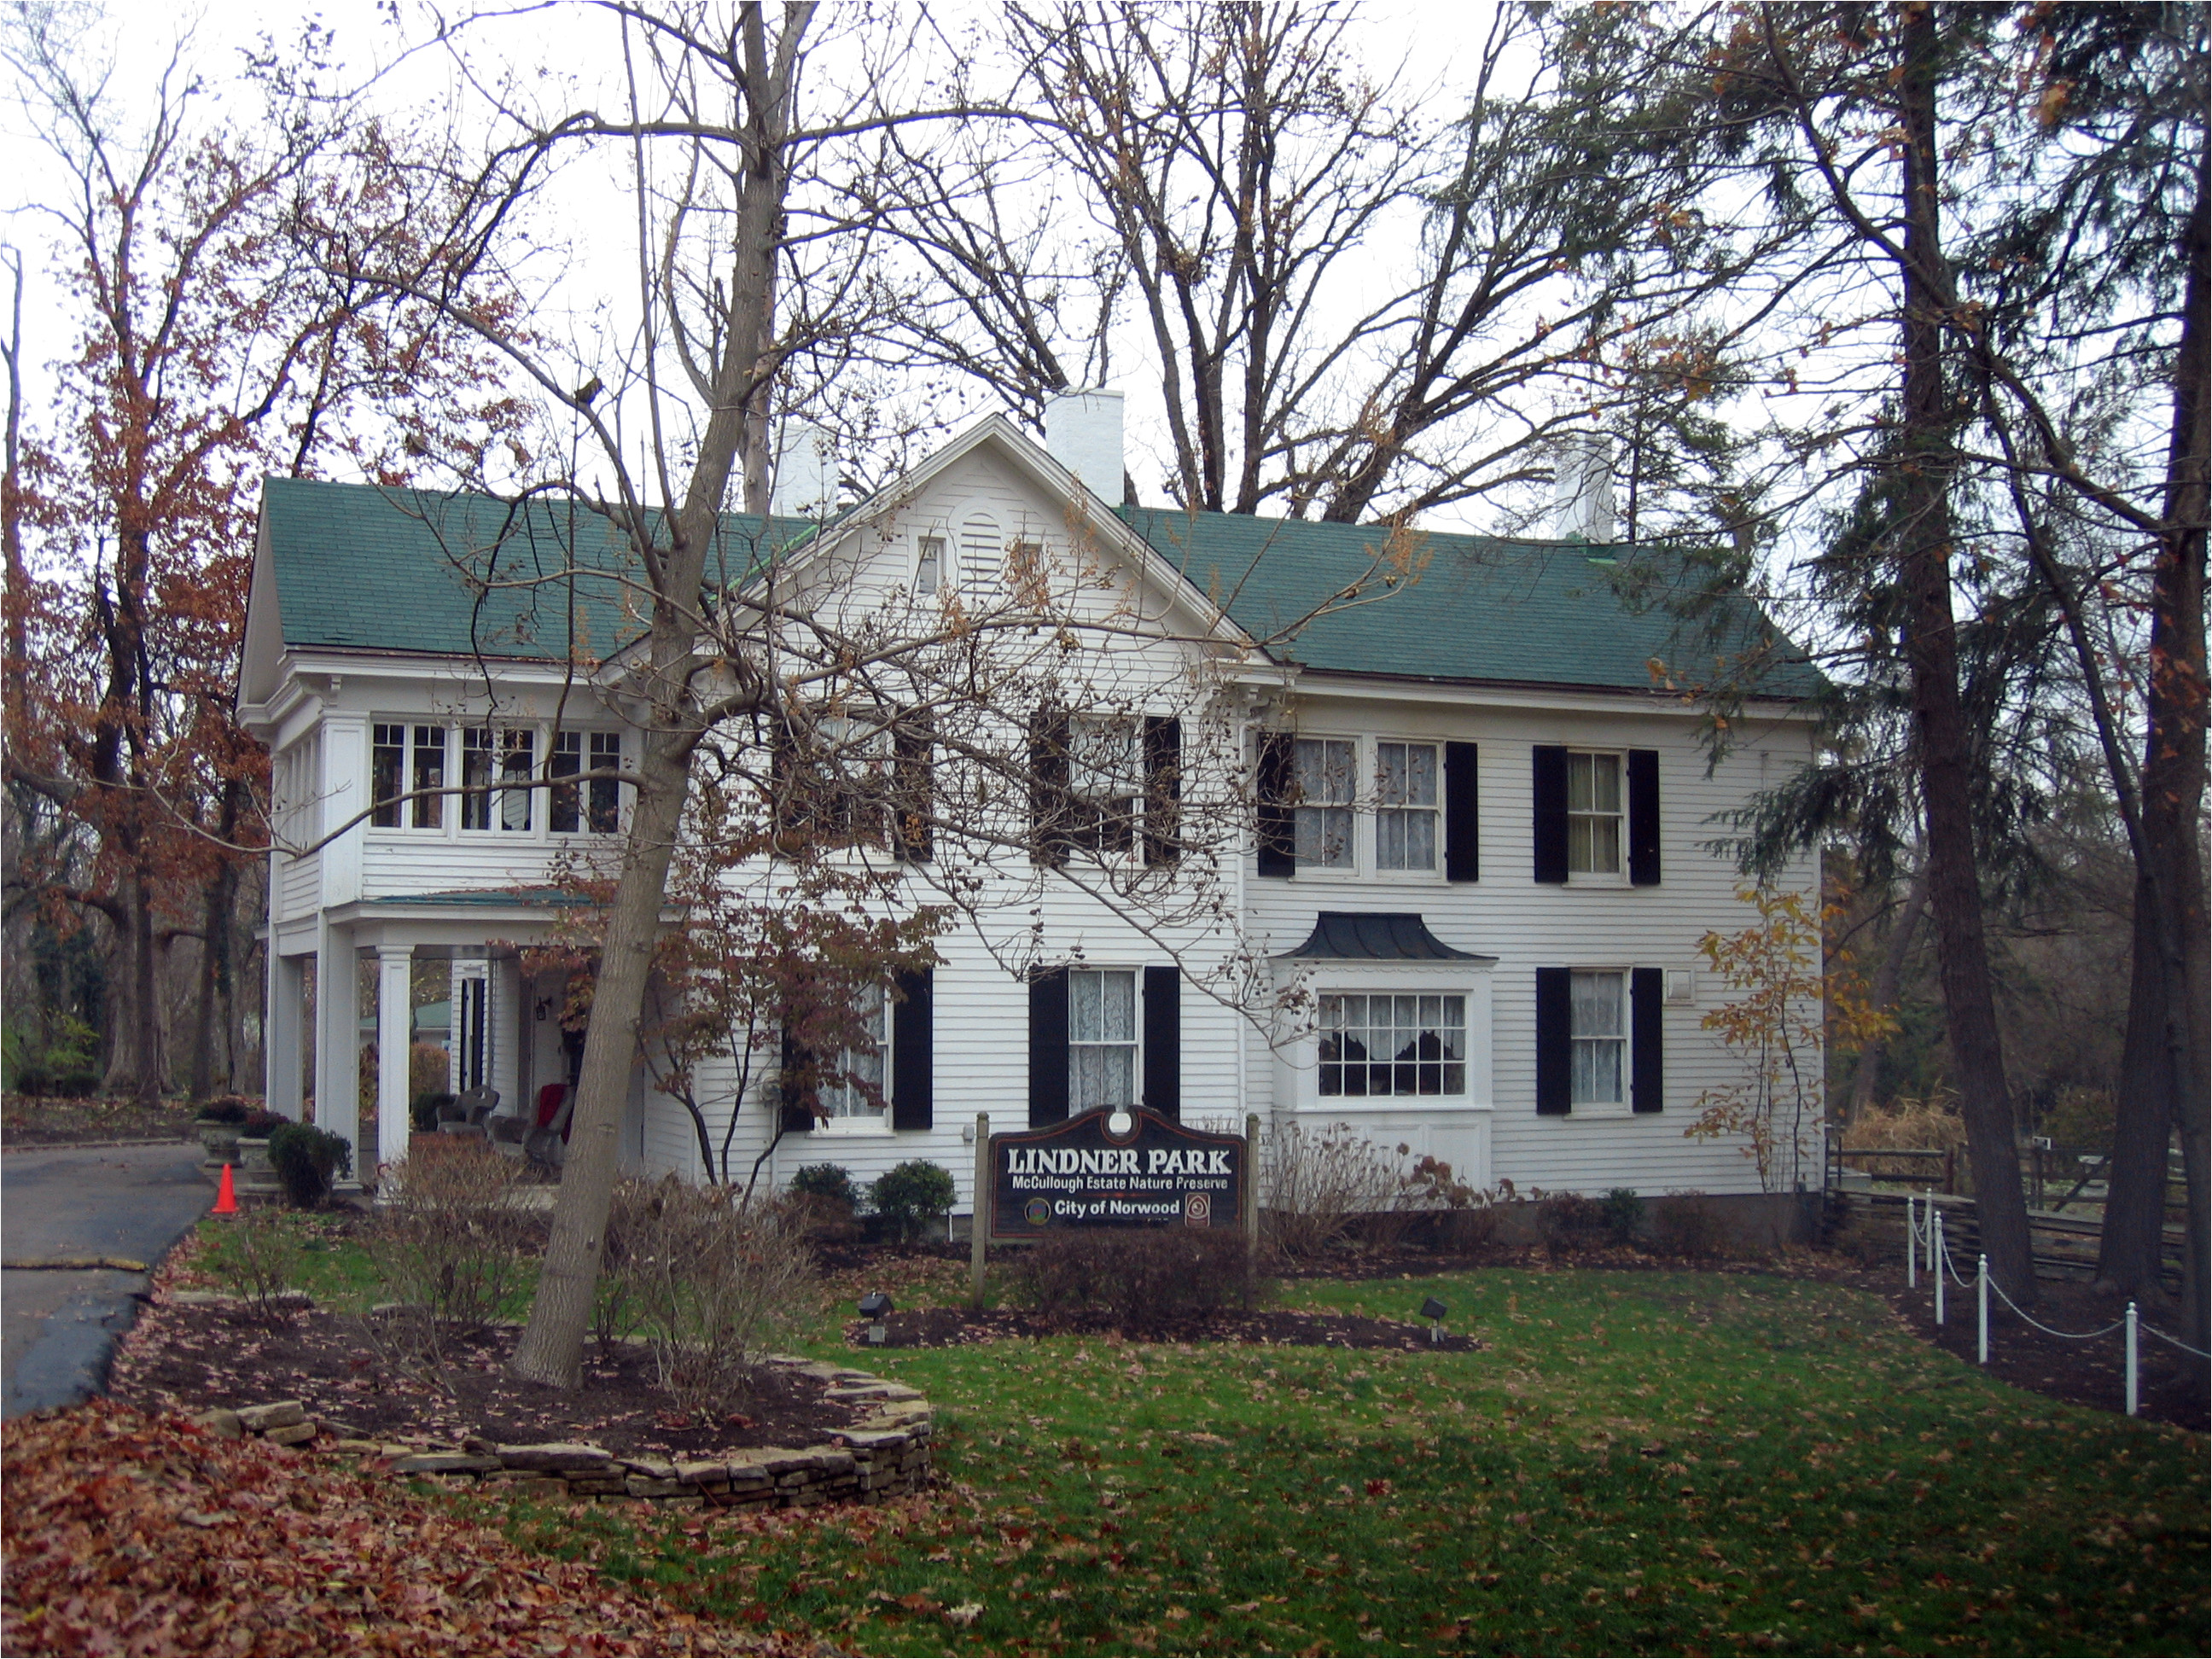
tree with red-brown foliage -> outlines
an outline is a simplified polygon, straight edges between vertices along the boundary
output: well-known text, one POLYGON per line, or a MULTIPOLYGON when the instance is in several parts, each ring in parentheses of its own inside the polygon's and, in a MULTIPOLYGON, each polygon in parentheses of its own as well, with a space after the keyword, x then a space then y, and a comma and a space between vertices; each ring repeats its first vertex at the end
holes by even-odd
POLYGON ((88 57, 84 18, 49 6, 16 11, 3 46, 59 186, 40 205, 54 234, 53 274, 76 332, 58 373, 50 428, 17 441, 24 394, 11 354, 8 523, 6 777, 33 811, 82 827, 85 850, 70 861, 22 860, 10 880, 61 927, 104 927, 115 962, 106 1012, 106 1088, 151 1104, 171 1081, 160 968, 175 938, 198 937, 203 966, 190 1083, 210 1088, 213 1026, 239 969, 239 868, 264 841, 265 754, 231 719, 261 476, 336 469, 398 483, 422 453, 474 451, 521 417, 440 315, 356 280, 364 260, 437 262, 412 241, 428 173, 395 152, 384 132, 316 88, 329 40, 311 28, 296 53, 259 59, 241 81, 216 88, 193 72, 179 48, 151 86, 126 88, 88 57), (225 100, 260 105, 245 120, 225 100))

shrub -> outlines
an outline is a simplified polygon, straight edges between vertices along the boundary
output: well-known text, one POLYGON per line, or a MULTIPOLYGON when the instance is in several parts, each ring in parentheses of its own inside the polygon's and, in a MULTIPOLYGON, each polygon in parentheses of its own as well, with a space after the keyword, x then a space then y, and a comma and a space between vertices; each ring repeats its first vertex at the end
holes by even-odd
POLYGON ((1534 1207, 1538 1234, 1549 1252, 1556 1256, 1573 1249, 1589 1247, 1604 1232, 1606 1226, 1604 1207, 1599 1201, 1577 1194, 1560 1193, 1542 1197, 1534 1207))
POLYGON ((285 1302, 298 1266, 299 1242, 289 1222, 276 1210, 264 1207, 245 1210, 228 1220, 206 1259, 207 1268, 241 1302, 247 1317, 263 1324, 278 1324, 285 1316, 285 1302))
POLYGON ((204 1104, 196 1114, 199 1121, 222 1124, 242 1125, 252 1110, 250 1102, 243 1097, 233 1094, 215 1097, 204 1104))
POLYGON ((939 1165, 923 1160, 913 1160, 899 1164, 872 1182, 868 1189, 871 1206, 887 1231, 895 1231, 899 1242, 906 1243, 930 1220, 948 1214, 957 1197, 952 1175, 939 1165))
POLYGON ((1725 1254, 1726 1231, 1714 1206, 1701 1192, 1690 1191, 1668 1194, 1656 1200, 1652 1207, 1651 1237, 1654 1247, 1662 1254, 1700 1260, 1725 1254))
POLYGON ((416 1095, 412 1102, 410 1114, 411 1128, 417 1133, 429 1133, 436 1132, 441 1109, 458 1104, 458 1095, 442 1089, 416 1095))
POLYGON ((451 1073, 451 1060, 447 1049, 439 1044, 417 1041, 410 1043, 409 1052, 409 1089, 410 1099, 418 1100, 424 1094, 442 1092, 447 1089, 451 1073))
POLYGON ((1615 1188, 1608 1190, 1601 1206, 1602 1224, 1610 1243, 1620 1249, 1634 1245, 1643 1212, 1643 1206, 1635 1190, 1628 1188, 1615 1188))
POLYGON ((252 1109, 240 1121, 241 1135, 246 1138, 266 1138, 274 1134, 274 1131, 293 1121, 283 1115, 264 1109, 252 1109))
POLYGON ((333 1176, 351 1176, 352 1148, 346 1138, 316 1127, 285 1121, 270 1133, 269 1150, 270 1163, 284 1184, 289 1201, 295 1207, 306 1209, 319 1206, 328 1195, 333 1176))
POLYGON ((775 1198, 750 1200, 732 1189, 690 1186, 671 1176, 649 1185, 637 1183, 627 1203, 619 1272, 628 1299, 654 1352, 660 1382, 684 1410, 716 1413, 742 1403, 755 1369, 772 1342, 797 1316, 811 1266, 793 1206, 775 1198))
POLYGON ((1284 1255, 1300 1259, 1320 1255, 1341 1241, 1357 1217, 1395 1210, 1402 1182, 1395 1161, 1380 1147, 1347 1125, 1337 1123, 1317 1133, 1294 1124, 1277 1132, 1269 1141, 1263 1187, 1265 1232, 1272 1247, 1284 1255))
POLYGON ((839 1165, 825 1163, 803 1166, 796 1171, 789 1185, 790 1193, 842 1204, 850 1213, 858 1212, 862 1198, 848 1170, 839 1165))
POLYGON ((1045 1313, 1105 1312, 1132 1333, 1155 1329, 1174 1318, 1228 1306, 1249 1307, 1259 1297, 1261 1286, 1251 1275, 1243 1235, 1225 1229, 1084 1230, 1050 1233, 1021 1251, 1012 1266, 1012 1282, 1023 1297, 1045 1313))
MULTIPOLYGON (((1965 1125, 1948 1091, 1938 1091, 1924 1097, 1900 1097, 1885 1105, 1871 1107, 1844 1133, 1844 1145, 1851 1151, 1872 1151, 1890 1148, 1929 1151, 1953 1150, 1960 1152, 1962 1164, 1966 1143, 1965 1125)), ((1879 1178, 1933 1183, 1941 1181, 1940 1170, 1930 1159, 1853 1159, 1851 1167, 1863 1169, 1879 1178)))
POLYGON ((524 1273, 523 1251, 533 1240, 538 1224, 519 1203, 522 1164, 480 1143, 461 1139, 433 1158, 410 1158, 385 1168, 368 1246, 383 1276, 402 1300, 424 1307, 432 1319, 478 1330, 500 1316, 524 1273))
POLYGON ((97 1034, 88 1022, 65 1012, 38 1024, 9 1025, 0 1038, 0 1079, 9 1090, 28 1095, 78 1098, 92 1095, 98 1086, 97 1034))

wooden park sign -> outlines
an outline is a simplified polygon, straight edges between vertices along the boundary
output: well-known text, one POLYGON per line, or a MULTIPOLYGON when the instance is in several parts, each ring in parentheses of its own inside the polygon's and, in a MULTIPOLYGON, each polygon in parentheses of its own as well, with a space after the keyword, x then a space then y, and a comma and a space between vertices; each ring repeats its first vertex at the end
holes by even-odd
POLYGON ((1188 1228, 1249 1231, 1256 1218, 1250 1213, 1252 1137, 1199 1131, 1145 1109, 1098 1109, 1060 1123, 1023 1132, 991 1135, 987 1117, 978 1117, 975 1219, 973 1225, 972 1262, 976 1297, 981 1298, 986 1243, 1032 1241, 1060 1231, 1105 1228, 1188 1228))

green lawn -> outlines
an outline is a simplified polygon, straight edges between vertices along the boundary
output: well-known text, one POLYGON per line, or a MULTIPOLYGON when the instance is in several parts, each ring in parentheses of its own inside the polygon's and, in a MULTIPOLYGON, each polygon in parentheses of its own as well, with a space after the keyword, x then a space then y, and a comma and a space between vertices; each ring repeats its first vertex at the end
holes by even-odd
POLYGON ((1444 1278, 1292 1285, 1291 1304, 1405 1317, 1432 1291, 1490 1346, 1474 1355, 1390 1354, 1066 1340, 882 1354, 878 1369, 927 1390, 939 1407, 939 1495, 904 1510, 781 1517, 762 1528, 628 1506, 517 1515, 518 1532, 556 1553, 594 1555, 612 1576, 651 1580, 697 1609, 813 1632, 851 1652, 1796 1652, 2201 1653, 2206 1650, 2207 1486, 2202 1441, 2000 1387, 1902 1334, 1873 1298, 1828 1286, 1739 1274, 1497 1271, 1444 1278), (942 1610, 977 1602, 981 1613, 958 1626, 942 1610))

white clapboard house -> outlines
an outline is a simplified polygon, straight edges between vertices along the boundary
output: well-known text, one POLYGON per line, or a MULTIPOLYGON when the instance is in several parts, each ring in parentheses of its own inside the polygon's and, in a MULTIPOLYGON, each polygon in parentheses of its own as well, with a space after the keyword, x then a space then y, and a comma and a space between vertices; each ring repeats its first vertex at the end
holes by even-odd
MULTIPOLYGON (((1699 967, 1699 937, 1749 925, 1732 862, 1708 849, 1727 812, 1808 760, 1814 733, 1797 702, 1812 683, 1746 601, 1729 645, 1695 644, 1620 579, 1665 554, 1607 544, 1598 488, 1566 503, 1583 534, 1541 542, 1107 506, 1082 479, 1121 480, 1120 398, 1085 392, 1053 405, 1047 446, 988 417, 878 496, 823 522, 800 516, 741 526, 843 605, 938 605, 999 582, 1012 554, 1052 574, 1080 561, 1088 604, 1112 606, 1120 741, 1199 768, 1198 720, 1229 728, 1220 788, 1185 787, 1230 838, 1229 856, 1206 860, 1219 902, 1209 922, 1138 913, 1107 884, 1005 851, 1006 906, 982 896, 939 943, 939 965, 885 1002, 879 1051, 856 1064, 882 1081, 880 1105, 854 1090, 789 1124, 766 1170, 831 1161, 863 1180, 917 1157, 951 1170, 967 1209, 976 1115, 1009 1129, 1129 1101, 1213 1127, 1351 1124, 1387 1146, 1438 1157, 1477 1188, 1756 1193, 1760 1179, 1739 1144, 1685 1136, 1700 1096, 1737 1075, 1701 1019, 1725 994, 1699 967), (1716 649, 1771 652, 1776 662, 1717 766, 1699 740, 1699 711, 1654 675, 1656 663, 1692 676, 1716 649), (1258 988, 1241 1012, 1221 987, 1258 988)), ((379 1160, 405 1155, 411 964, 450 961, 450 1082, 497 1090, 502 1113, 532 1113, 574 1075, 556 975, 526 976, 519 951, 554 935, 554 867, 617 846, 626 792, 615 782, 441 797, 420 792, 611 768, 638 753, 611 686, 635 615, 614 582, 537 582, 620 544, 586 511, 272 478, 260 518, 240 693, 244 720, 271 748, 277 830, 296 848, 368 812, 313 853, 270 859, 269 1102, 356 1138, 363 1007, 374 1004, 379 1160)), ((639 1071, 624 1126, 623 1158, 635 1171, 702 1174, 692 1121, 639 1071)), ((771 1097, 720 1101, 746 1164, 785 1121, 771 1097)), ((1810 891, 1809 861, 1785 878, 1810 891)))

